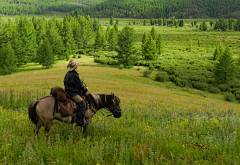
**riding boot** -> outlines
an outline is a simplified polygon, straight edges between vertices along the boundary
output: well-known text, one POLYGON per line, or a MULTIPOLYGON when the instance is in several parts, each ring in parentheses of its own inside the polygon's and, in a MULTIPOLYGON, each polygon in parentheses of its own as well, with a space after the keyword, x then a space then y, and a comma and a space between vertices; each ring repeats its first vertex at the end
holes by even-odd
POLYGON ((77 117, 76 122, 77 126, 83 126, 81 127, 87 126, 88 123, 87 122, 84 117, 85 115, 85 109, 86 105, 85 101, 82 100, 81 102, 77 103, 78 107, 77 105, 77 117))

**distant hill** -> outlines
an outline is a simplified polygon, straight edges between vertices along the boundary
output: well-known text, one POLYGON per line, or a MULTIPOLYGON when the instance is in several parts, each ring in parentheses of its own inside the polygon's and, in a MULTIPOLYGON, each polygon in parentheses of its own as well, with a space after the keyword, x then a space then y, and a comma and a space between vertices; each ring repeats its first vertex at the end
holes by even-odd
POLYGON ((109 0, 88 8, 81 8, 75 10, 75 14, 82 14, 89 15, 93 17, 110 17, 112 16, 118 18, 118 17, 131 18, 169 18, 173 17, 178 18, 220 18, 224 16, 229 16, 235 18, 239 18, 240 4, 240 0, 109 0))
POLYGON ((128 18, 169 18, 173 17, 181 19, 188 18, 219 18, 223 17, 228 18, 240 18, 240 0, 1 0, 0 5, 0 14, 14 15, 27 14, 41 14, 48 13, 53 11, 68 12, 74 15, 89 15, 96 18, 103 17, 128 18))
POLYGON ((92 6, 100 3, 105 1, 107 0, 1 0, 0 3, 0 14, 9 15, 31 14, 43 14, 48 13, 54 11, 66 12, 70 12, 81 7, 85 8, 86 7, 92 6))

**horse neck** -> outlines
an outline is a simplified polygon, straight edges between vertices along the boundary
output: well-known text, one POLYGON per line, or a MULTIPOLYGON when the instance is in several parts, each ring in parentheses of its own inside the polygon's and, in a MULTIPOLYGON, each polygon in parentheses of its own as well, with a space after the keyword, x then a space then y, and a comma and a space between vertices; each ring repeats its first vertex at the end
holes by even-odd
POLYGON ((104 108, 108 108, 109 106, 109 101, 107 100, 110 100, 111 95, 99 94, 100 99, 99 104, 99 109, 104 108))
POLYGON ((96 95, 92 95, 92 101, 96 110, 98 110, 104 108, 108 108, 110 103, 109 101, 111 96, 112 95, 98 94, 94 94, 96 95))

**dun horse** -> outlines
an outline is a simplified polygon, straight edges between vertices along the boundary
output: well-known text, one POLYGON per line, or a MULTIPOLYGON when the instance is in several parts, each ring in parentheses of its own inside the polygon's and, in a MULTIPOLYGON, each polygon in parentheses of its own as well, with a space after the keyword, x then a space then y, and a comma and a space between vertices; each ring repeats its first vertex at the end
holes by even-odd
MULTIPOLYGON (((55 99, 54 97, 50 95, 41 99, 32 101, 29 105, 28 110, 28 114, 29 118, 36 126, 34 130, 36 136, 37 135, 38 135, 39 130, 44 124, 45 128, 45 134, 48 138, 50 128, 53 123, 53 120, 57 120, 61 121, 65 123, 74 123, 76 120, 76 113, 75 113, 71 116, 64 117, 59 113, 55 113, 55 99)), ((88 103, 87 109, 85 113, 85 119, 89 122, 93 116, 94 116, 97 111, 103 108, 107 108, 112 114, 115 118, 120 118, 121 116, 121 109, 119 105, 120 103, 120 99, 113 94, 109 95, 99 94, 89 94, 86 98, 86 99, 88 103)), ((86 127, 84 127, 84 132, 86 131, 86 127)))

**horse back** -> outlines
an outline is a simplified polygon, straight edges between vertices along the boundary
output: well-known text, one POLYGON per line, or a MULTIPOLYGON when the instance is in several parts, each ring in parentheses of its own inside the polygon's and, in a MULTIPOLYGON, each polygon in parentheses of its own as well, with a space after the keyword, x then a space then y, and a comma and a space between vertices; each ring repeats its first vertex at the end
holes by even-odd
POLYGON ((48 96, 43 98, 39 101, 39 102, 36 107, 36 112, 38 116, 38 118, 39 116, 41 120, 43 119, 47 120, 45 119, 52 119, 54 118, 53 113, 54 115, 54 110, 55 98, 52 96, 48 96))

